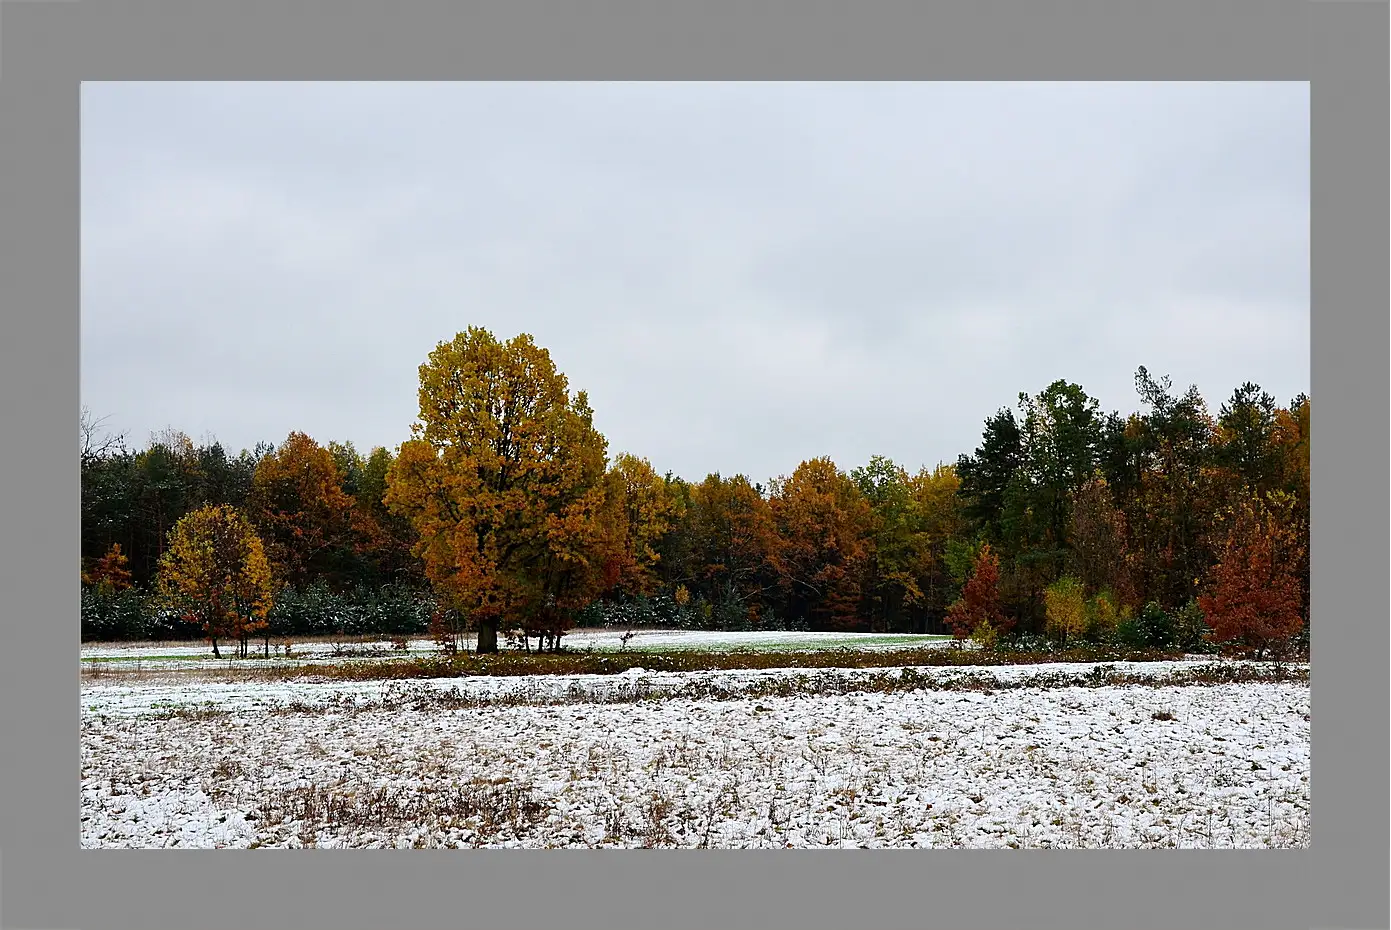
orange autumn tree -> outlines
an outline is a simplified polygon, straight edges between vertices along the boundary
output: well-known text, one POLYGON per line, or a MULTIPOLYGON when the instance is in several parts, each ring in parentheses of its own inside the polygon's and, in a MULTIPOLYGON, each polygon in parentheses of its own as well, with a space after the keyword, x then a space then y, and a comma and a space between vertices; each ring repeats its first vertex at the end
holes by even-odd
POLYGON ((779 541, 774 560, 782 586, 794 611, 806 610, 810 617, 838 629, 855 629, 862 624, 863 583, 870 564, 874 516, 869 501, 854 480, 837 469, 830 458, 824 457, 803 462, 791 475, 776 482, 769 502, 779 541))
POLYGON ((665 480, 655 470, 647 459, 624 453, 617 456, 609 472, 610 493, 615 509, 613 525, 621 537, 605 583, 605 588, 616 588, 630 595, 649 595, 654 591, 657 583, 656 568, 661 559, 656 545, 672 527, 676 517, 677 503, 665 480))
POLYGON ((1303 615, 1306 625, 1309 618, 1309 552, 1308 541, 1310 510, 1310 397, 1301 394, 1287 409, 1278 409, 1274 441, 1279 449, 1283 489, 1294 496, 1296 518, 1305 542, 1300 560, 1299 573, 1304 582, 1303 615))
POLYGON ((536 635, 556 649, 562 634, 572 626, 576 613, 599 598, 614 576, 614 566, 621 561, 628 527, 623 504, 606 481, 606 440, 592 427, 592 415, 584 392, 579 392, 570 404, 570 416, 563 417, 558 448, 568 449, 569 501, 546 517, 546 543, 538 563, 539 572, 528 589, 529 602, 520 610, 521 627, 528 636, 536 635))
POLYGON ((984 625, 996 633, 1007 631, 1013 623, 1002 613, 998 587, 999 575, 999 559, 988 543, 982 546, 975 560, 971 576, 964 586, 961 597, 949 607, 944 621, 958 642, 967 638, 984 625))
POLYGON ((353 499, 343 490, 343 475, 332 453, 303 432, 292 432, 278 448, 263 458, 255 469, 249 502, 250 516, 265 540, 265 546, 278 582, 301 587, 313 578, 323 576, 332 565, 333 550, 348 543, 352 526, 353 499))
POLYGON ((756 621, 762 597, 777 587, 774 568, 779 541, 774 525, 770 506, 761 489, 740 473, 727 479, 713 472, 699 484, 691 486, 685 529, 689 536, 688 574, 704 600, 702 607, 712 619, 718 614, 722 623, 756 621))
POLYGON ((223 505, 204 507, 183 517, 170 531, 168 545, 158 564, 157 589, 160 601, 200 625, 212 645, 215 657, 220 657, 218 639, 233 639, 240 643, 240 654, 246 656, 249 635, 267 629, 266 617, 272 605, 270 568, 261 542, 250 523, 233 507, 223 505))
POLYGON ((91 585, 104 594, 114 593, 131 587, 132 575, 128 568, 129 560, 123 553, 119 543, 113 543, 105 555, 95 561, 89 571, 83 573, 82 582, 91 585))
POLYGON ((595 428, 585 392, 570 395, 566 378, 556 368, 548 352, 525 333, 503 343, 486 330, 474 327, 439 345, 420 368, 419 418, 387 473, 387 507, 410 520, 419 538, 415 548, 439 597, 478 624, 477 651, 496 652, 499 628, 556 627, 596 595, 601 564, 595 550, 602 539, 605 496, 606 440, 595 428))
POLYGON ((1240 642, 1258 658, 1280 652, 1303 627, 1304 582, 1300 570, 1305 556, 1306 542, 1297 520, 1297 500, 1288 493, 1277 491, 1266 495, 1252 494, 1240 501, 1229 514, 1230 528, 1218 553, 1219 559, 1207 575, 1206 592, 1197 600, 1216 642, 1240 642))

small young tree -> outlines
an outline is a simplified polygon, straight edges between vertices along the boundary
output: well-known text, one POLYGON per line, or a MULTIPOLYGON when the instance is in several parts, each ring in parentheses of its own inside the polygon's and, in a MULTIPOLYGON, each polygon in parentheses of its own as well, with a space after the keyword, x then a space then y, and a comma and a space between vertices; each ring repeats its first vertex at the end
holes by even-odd
POLYGON ((1065 646, 1069 636, 1078 636, 1086 631, 1088 616, 1086 597, 1082 582, 1071 576, 1063 576, 1047 587, 1044 592, 1047 632, 1060 638, 1065 646))
POLYGON ((113 594, 131 587, 133 577, 128 569, 128 558, 122 553, 120 543, 114 543, 103 557, 95 561, 89 571, 83 574, 83 581, 97 589, 101 594, 113 594))
POLYGON ((970 637, 982 624, 987 624, 997 633, 1006 632, 1012 624, 1001 611, 998 587, 999 571, 999 561, 989 545, 984 544, 976 557, 971 576, 964 586, 961 597, 949 607, 944 621, 958 642, 970 637))
POLYGON ((270 568, 261 542, 247 520, 230 506, 209 506, 186 515, 171 529, 168 547, 159 562, 158 585, 160 600, 199 623, 220 659, 217 639, 239 639, 243 656, 249 634, 267 626, 266 617, 272 604, 270 568))
POLYGON ((987 621, 983 621, 971 634, 970 638, 983 651, 992 651, 998 646, 998 631, 987 621))
POLYGON ((1176 640, 1173 618, 1158 601, 1151 600, 1145 603, 1136 614, 1128 618, 1124 618, 1118 626, 1118 638, 1125 644, 1134 648, 1169 649, 1174 647, 1176 640))
POLYGON ((1206 593, 1197 600, 1216 642, 1242 642, 1258 659, 1289 644, 1302 629, 1303 581, 1299 571, 1306 546, 1296 518, 1294 497, 1278 490, 1265 495, 1251 494, 1237 504, 1230 515, 1230 529, 1219 552, 1219 560, 1207 575, 1206 593))

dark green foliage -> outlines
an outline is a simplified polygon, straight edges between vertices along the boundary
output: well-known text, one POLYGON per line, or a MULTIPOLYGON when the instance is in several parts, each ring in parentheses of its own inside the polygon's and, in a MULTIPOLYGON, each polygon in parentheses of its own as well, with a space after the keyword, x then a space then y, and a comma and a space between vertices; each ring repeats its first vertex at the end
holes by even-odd
POLYGON ((269 616, 271 635, 279 637, 338 635, 350 636, 403 634, 422 635, 428 631, 430 615, 437 607, 434 597, 427 592, 402 586, 386 585, 378 589, 360 587, 336 594, 321 580, 301 590, 285 589, 279 593, 269 616))
POLYGON ((1171 626, 1176 647, 1188 653, 1212 653, 1217 651, 1217 647, 1207 639, 1211 631, 1196 600, 1191 599, 1171 614, 1171 626))
POLYGON ((1236 474, 1250 487, 1264 490, 1272 486, 1279 474, 1280 458, 1278 450, 1272 441, 1276 426, 1276 403, 1273 396, 1249 382, 1239 387, 1219 411, 1217 421, 1222 430, 1221 445, 1214 451, 1216 461, 1236 474))
POLYGON ((1148 601, 1135 616, 1121 622, 1118 627, 1117 638, 1123 644, 1138 648, 1168 648, 1174 645, 1176 637, 1173 623, 1169 615, 1157 601, 1148 601))
POLYGON ((84 586, 81 595, 81 641, 122 641, 152 638, 153 624, 147 614, 145 593, 136 587, 112 592, 99 590, 90 586, 84 586))
POLYGON ((1006 490, 1023 462, 1022 438, 1019 425, 1010 409, 1003 408, 985 422, 982 442, 973 455, 960 455, 956 468, 961 481, 961 493, 967 502, 966 515, 981 525, 992 539, 999 541, 999 522, 1005 507, 1006 490))
POLYGON ((1172 649, 1187 653, 1213 653, 1217 647, 1206 639, 1210 631, 1195 600, 1191 600, 1175 610, 1166 610, 1157 601, 1150 601, 1133 617, 1123 621, 1118 625, 1116 639, 1122 644, 1137 648, 1172 649))
POLYGON ((648 597, 636 597, 613 601, 595 602, 577 614, 576 627, 584 628, 664 629, 698 631, 787 631, 810 630, 809 624, 805 620, 787 619, 770 611, 761 613, 757 620, 750 620, 745 609, 734 603, 718 606, 702 601, 693 601, 685 607, 681 606, 666 592, 648 597))
POLYGON ((583 628, 598 628, 619 627, 642 628, 695 629, 699 612, 692 604, 682 609, 668 593, 651 597, 640 596, 613 601, 597 601, 578 612, 576 626, 583 628))
POLYGON ((84 456, 81 467, 82 510, 81 543, 83 559, 99 558, 115 542, 128 556, 134 581, 140 584, 150 584, 170 528, 189 512, 202 506, 227 504, 239 508, 245 505, 260 452, 244 452, 232 459, 217 442, 197 447, 184 435, 168 431, 138 453, 119 445, 102 453, 84 456))
MULTIPOLYGON (((343 593, 333 593, 324 582, 317 582, 300 591, 290 588, 280 590, 268 617, 270 637, 425 635, 430 616, 436 603, 429 592, 403 585, 386 585, 379 588, 359 587, 343 593)), ((167 609, 161 609, 139 586, 108 594, 86 585, 82 592, 82 641, 174 640, 198 638, 198 629, 167 609)))

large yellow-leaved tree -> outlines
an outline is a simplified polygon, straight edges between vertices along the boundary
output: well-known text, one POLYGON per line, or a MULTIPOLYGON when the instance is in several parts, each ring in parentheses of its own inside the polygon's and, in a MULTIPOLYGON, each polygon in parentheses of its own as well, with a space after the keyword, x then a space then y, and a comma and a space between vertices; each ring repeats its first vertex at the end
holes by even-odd
POLYGON ((437 593, 477 622, 479 652, 495 652, 499 627, 560 633, 573 612, 593 600, 603 582, 606 440, 594 427, 585 392, 570 394, 566 378, 556 368, 548 353, 524 333, 504 343, 483 328, 472 328, 439 345, 420 368, 419 418, 388 472, 386 502, 392 510, 409 518, 419 537, 416 550, 437 593))

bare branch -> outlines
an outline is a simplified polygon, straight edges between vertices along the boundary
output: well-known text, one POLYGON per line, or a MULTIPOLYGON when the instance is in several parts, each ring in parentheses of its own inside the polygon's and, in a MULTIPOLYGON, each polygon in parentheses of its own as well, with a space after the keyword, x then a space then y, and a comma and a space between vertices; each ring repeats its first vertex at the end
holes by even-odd
POLYGON ((81 463, 85 466, 124 449, 125 437, 123 433, 108 433, 103 431, 102 426, 110 417, 95 417, 85 404, 80 411, 81 463))

